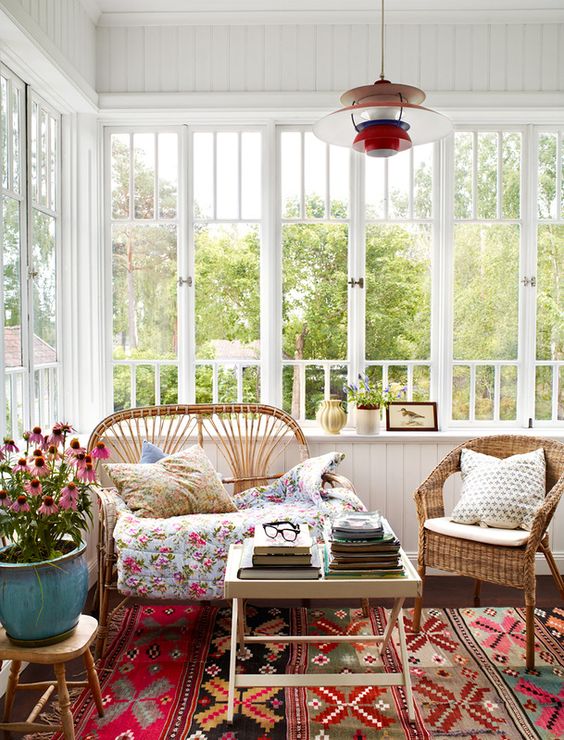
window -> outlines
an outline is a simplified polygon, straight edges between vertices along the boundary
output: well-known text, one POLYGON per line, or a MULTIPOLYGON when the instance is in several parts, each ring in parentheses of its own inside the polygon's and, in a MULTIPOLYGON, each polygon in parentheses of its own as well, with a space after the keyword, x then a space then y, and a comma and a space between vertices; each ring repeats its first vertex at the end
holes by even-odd
POLYGON ((150 130, 109 129, 107 152, 110 176, 107 200, 113 259, 113 368, 115 408, 150 403, 260 401, 280 406, 302 421, 314 419, 321 399, 343 395, 343 385, 364 370, 375 380, 405 386, 408 400, 438 399, 443 425, 526 426, 530 417, 546 424, 564 421, 564 344, 562 282, 564 225, 563 133, 528 126, 461 128, 449 143, 420 146, 386 160, 368 158, 318 141, 308 125, 257 126, 244 125, 150 130), (538 181, 538 193, 522 184, 532 182, 531 167, 538 181))
POLYGON ((58 298, 59 206, 59 115, 37 96, 6 68, 0 69, 0 128, 2 183, 2 254, 4 311, 3 316, 3 340, 5 413, 2 420, 5 433, 17 438, 31 422, 47 425, 55 421, 59 414, 58 298))

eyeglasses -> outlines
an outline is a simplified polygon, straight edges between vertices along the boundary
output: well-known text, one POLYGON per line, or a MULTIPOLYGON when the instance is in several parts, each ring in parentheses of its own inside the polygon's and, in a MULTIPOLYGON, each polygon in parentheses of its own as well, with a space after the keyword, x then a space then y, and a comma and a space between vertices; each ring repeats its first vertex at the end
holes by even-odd
POLYGON ((300 531, 300 525, 285 520, 283 521, 277 521, 263 524, 262 526, 267 537, 274 539, 279 535, 286 541, 291 542, 295 541, 300 531))

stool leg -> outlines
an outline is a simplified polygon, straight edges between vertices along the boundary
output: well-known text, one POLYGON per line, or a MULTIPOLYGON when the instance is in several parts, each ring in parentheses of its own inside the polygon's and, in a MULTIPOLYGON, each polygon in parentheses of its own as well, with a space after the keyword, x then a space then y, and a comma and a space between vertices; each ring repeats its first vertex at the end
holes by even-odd
POLYGON ((71 704, 65 677, 65 667, 64 663, 58 663, 54 665, 54 670, 57 681, 58 699, 61 715, 61 723, 65 740, 75 740, 74 725, 72 714, 69 708, 71 704))
POLYGON ((87 671, 87 676, 90 689, 93 695, 96 706, 100 717, 104 717, 104 712, 99 681, 93 658, 90 650, 88 647, 83 656, 84 663, 87 671))
POLYGON ((21 667, 21 661, 12 660, 11 664, 10 673, 8 681, 8 684, 5 696, 4 711, 4 722, 9 722, 13 706, 16 690, 17 689, 19 672, 21 667))

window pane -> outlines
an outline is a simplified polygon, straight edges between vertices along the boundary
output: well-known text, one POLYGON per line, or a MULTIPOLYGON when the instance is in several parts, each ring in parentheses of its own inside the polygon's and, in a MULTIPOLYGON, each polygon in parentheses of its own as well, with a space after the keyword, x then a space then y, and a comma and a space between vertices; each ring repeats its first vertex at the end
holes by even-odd
POLYGON ((113 134, 111 137, 111 184, 112 218, 117 219, 129 218, 130 192, 130 138, 129 134, 113 134))
POLYGON ((49 208, 54 211, 57 205, 56 200, 57 195, 56 191, 57 185, 57 150, 58 146, 57 137, 57 121, 51 116, 49 116, 49 150, 50 154, 49 165, 49 208))
POLYGON ((326 217, 327 173, 327 145, 310 132, 305 132, 304 137, 304 172, 305 194, 305 217, 310 218, 317 218, 321 219, 326 217))
POLYGON ((241 157, 242 166, 241 181, 242 192, 241 194, 242 206, 241 218, 246 219, 259 219, 261 215, 262 185, 262 138, 260 132, 244 132, 241 136, 241 144, 242 148, 241 157))
POLYGON ((166 219, 176 219, 177 207, 178 158, 178 136, 174 133, 162 133, 158 135, 158 165, 159 187, 159 218, 166 219))
POLYGON ((260 355, 260 301, 259 297, 260 251, 260 238, 258 226, 242 224, 212 224, 195 229, 195 289, 196 355, 199 359, 258 359, 260 355))
POLYGON ((153 366, 146 365, 139 365, 135 367, 136 375, 136 406, 142 406, 153 405, 156 403, 155 394, 155 370, 153 366))
POLYGON ((535 406, 535 418, 538 420, 552 420, 552 377, 553 379, 552 367, 548 366, 538 366, 536 369, 536 383, 535 406))
POLYGON ((503 195, 502 200, 502 217, 516 219, 520 218, 520 185, 521 163, 521 135, 518 133, 504 133, 502 137, 502 191, 503 195))
POLYGON ((131 408, 131 385, 130 370, 128 366, 118 365, 113 367, 113 381, 114 403, 114 411, 118 411, 127 408, 131 408))
POLYGON ((257 366, 251 366, 243 368, 243 377, 242 381, 243 385, 243 393, 242 402, 247 403, 256 403, 260 401, 260 368, 257 366))
POLYGON ((348 227, 344 224, 321 224, 285 224, 282 229, 283 286, 283 357, 295 359, 347 359, 347 273, 348 227))
POLYGON ((217 141, 217 158, 216 162, 217 176, 216 184, 217 194, 217 218, 221 219, 240 218, 239 207, 239 137, 237 133, 229 132, 221 132, 216 135, 217 141))
POLYGON ((382 366, 366 366, 365 371, 368 376, 371 383, 381 383, 383 378, 383 373, 382 366))
POLYGON ((413 395, 412 397, 414 401, 425 401, 430 400, 430 389, 431 369, 427 366, 415 366, 413 369, 413 395))
POLYGON ((235 368, 231 366, 220 366, 218 370, 218 403, 233 403, 237 402, 237 378, 235 368))
POLYGON ((330 156, 330 215, 334 218, 347 219, 349 214, 349 200, 350 178, 349 174, 350 162, 350 151, 344 147, 334 146, 330 146, 329 150, 330 156))
POLYGON ((542 219, 556 218, 556 171, 557 149, 557 135, 550 133, 540 134, 538 141, 538 195, 537 199, 538 207, 538 217, 542 219))
POLYGON ((467 366, 453 365, 452 408, 452 414, 453 420, 469 420, 470 408, 470 368, 467 366))
POLYGON ((430 355, 431 244, 431 227, 426 225, 383 225, 371 224, 366 228, 366 359, 371 360, 398 359, 428 359, 430 355))
POLYGON ((385 217, 386 169, 386 160, 383 158, 378 158, 366 157, 364 161, 365 165, 365 187, 366 219, 381 219, 385 217))
POLYGON ((9 109, 8 98, 8 80, 4 77, 0 75, 0 151, 1 181, 4 188, 8 189, 8 113, 9 109))
POLYGON ((32 103, 31 124, 31 157, 32 197, 32 202, 38 202, 39 196, 39 187, 38 182, 39 178, 38 167, 38 129, 39 111, 37 103, 33 101, 32 103))
POLYGON ((559 388, 558 397, 557 416, 559 421, 564 420, 564 366, 559 367, 559 388))
POLYGON ((541 225, 538 229, 537 256, 537 328, 536 339, 538 360, 564 360, 564 291, 562 287, 564 283, 564 225, 541 225))
POLYGON ((426 144, 428 145, 418 146, 413 150, 414 170, 414 216, 417 218, 429 218, 432 216, 433 174, 433 166, 434 144, 426 144))
POLYGON ((47 193, 48 185, 48 113, 40 107, 39 112, 39 127, 40 125, 39 140, 40 182, 39 191, 39 203, 46 206, 48 205, 47 193))
POLYGON ((2 213, 3 271, 4 309, 4 362, 6 367, 19 367, 23 366, 21 331, 21 284, 20 219, 20 202, 4 196, 2 213))
POLYGON ((214 135, 210 133, 195 133, 193 137, 193 176, 194 198, 194 219, 200 219, 212 218, 214 213, 214 135))
POLYGON ((196 403, 211 403, 213 400, 213 373, 212 366, 197 366, 195 372, 196 398, 196 403))
POLYGON ((153 219, 155 215, 155 136, 151 133, 138 133, 133 135, 133 148, 134 210, 136 219, 153 219))
POLYGON ((132 357, 157 359, 176 358, 177 344, 176 262, 177 258, 176 227, 172 225, 160 226, 132 226, 115 224, 113 228, 113 324, 114 358, 132 357))
POLYGON ((388 180, 389 218, 407 218, 409 206, 410 174, 410 150, 396 155, 388 160, 388 180))
POLYGON ((283 365, 282 374, 282 409, 296 418, 300 418, 300 405, 299 403, 300 393, 299 372, 296 370, 296 366, 283 365))
POLYGON ((508 224, 456 224, 455 228, 454 273, 454 358, 463 360, 498 359, 517 359, 518 328, 519 258, 520 229, 518 225, 508 224))
POLYGON ((160 367, 160 404, 173 404, 178 403, 178 366, 165 365, 160 367))
POLYGON ((32 250, 32 264, 35 275, 33 282, 33 319, 34 323, 33 338, 33 355, 35 364, 51 363, 57 361, 56 342, 56 314, 57 310, 56 293, 56 264, 55 219, 34 209, 33 213, 32 250))
POLYGON ((19 88, 14 86, 12 90, 12 191, 20 193, 21 171, 21 128, 21 93, 19 88))
POLYGON ((497 215, 497 184, 498 162, 498 137, 496 133, 478 133, 478 142, 477 181, 477 218, 494 219, 497 215))
POLYGON ((297 218, 301 216, 301 196, 302 192, 301 181, 301 158, 302 136, 300 132, 281 132, 281 155, 280 159, 281 173, 281 212, 282 218, 297 218))
POLYGON ((493 366, 477 366, 475 378, 475 416, 476 420, 492 420, 494 417, 494 379, 495 375, 493 366))
POLYGON ((312 365, 305 368, 305 419, 315 419, 318 408, 325 395, 324 367, 312 365))
POLYGON ((516 420, 517 408, 517 368, 513 366, 502 366, 500 369, 500 419, 508 421, 516 420))
POLYGON ((473 142, 474 140, 472 132, 457 132, 455 135, 454 180, 454 214, 455 218, 462 219, 470 218, 472 214, 473 192, 472 178, 473 180, 473 142))
POLYGON ((344 390, 344 387, 347 382, 347 366, 332 366, 330 370, 330 398, 338 398, 346 402, 346 394, 344 390))

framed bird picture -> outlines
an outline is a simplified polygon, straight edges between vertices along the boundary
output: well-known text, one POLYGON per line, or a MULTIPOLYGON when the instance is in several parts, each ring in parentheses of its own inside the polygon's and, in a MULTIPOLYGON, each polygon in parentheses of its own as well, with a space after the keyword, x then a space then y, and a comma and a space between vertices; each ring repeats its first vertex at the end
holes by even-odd
POLYGON ((437 402, 393 402, 386 409, 386 425, 387 431, 437 431, 438 427, 437 406, 437 402))

